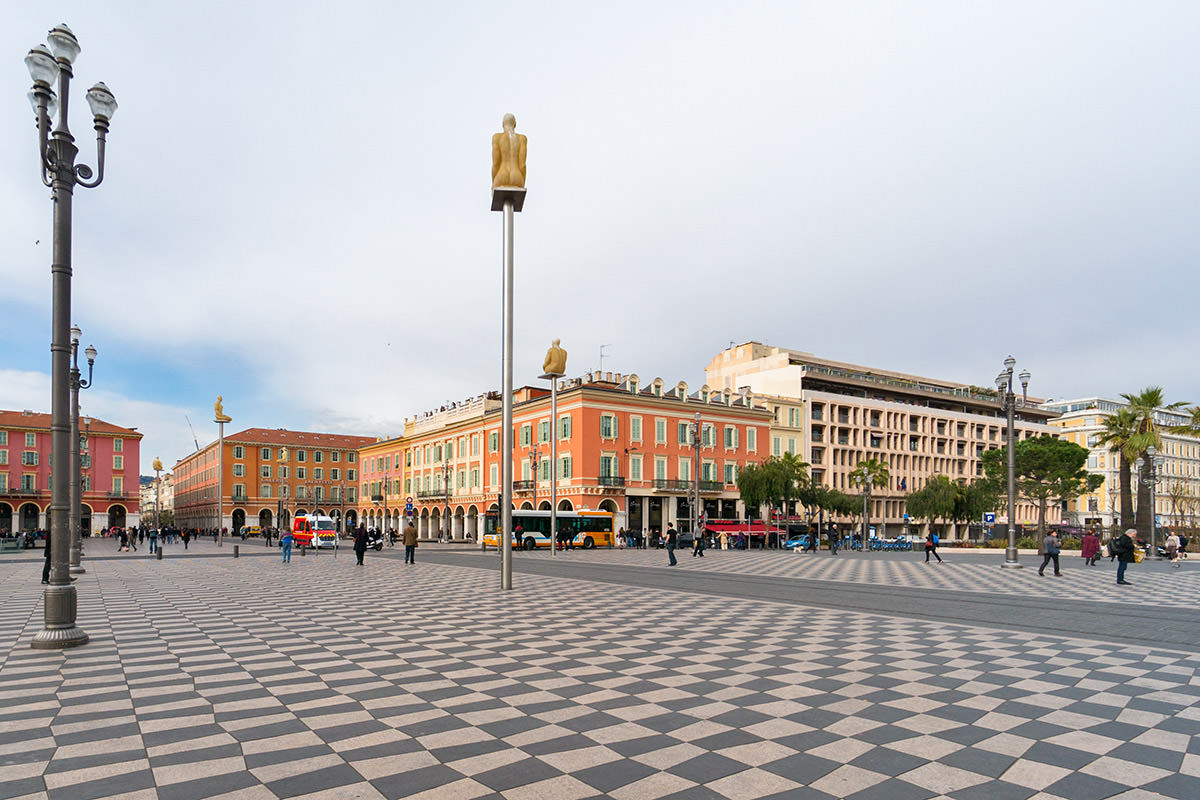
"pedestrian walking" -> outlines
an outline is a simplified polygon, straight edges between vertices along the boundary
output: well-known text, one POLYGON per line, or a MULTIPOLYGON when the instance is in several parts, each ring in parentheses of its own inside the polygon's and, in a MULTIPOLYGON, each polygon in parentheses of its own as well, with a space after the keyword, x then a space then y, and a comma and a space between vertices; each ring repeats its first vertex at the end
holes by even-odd
POLYGON ((1043 546, 1044 554, 1043 561, 1038 571, 1039 576, 1044 576, 1044 571, 1047 565, 1052 561, 1054 565, 1054 576, 1061 576, 1060 561, 1060 547, 1056 531, 1050 530, 1043 540, 1043 546))
POLYGON ((1094 530, 1088 530, 1082 538, 1081 549, 1081 555, 1085 560, 1085 564, 1089 566, 1094 566, 1100 554, 1100 543, 1099 538, 1094 530))
POLYGON ((360 525, 355 534, 353 547, 357 561, 357 565, 364 565, 364 557, 367 547, 367 531, 364 525, 360 525))
POLYGON ((1116 581, 1118 585, 1132 585, 1124 579, 1127 565, 1135 560, 1135 546, 1133 537, 1137 534, 1136 529, 1128 529, 1110 541, 1110 550, 1115 556, 1118 562, 1116 581))
POLYGON ((676 557, 674 552, 677 541, 677 534, 673 523, 668 523, 668 527, 666 537, 666 547, 669 559, 669 565, 673 566, 677 565, 676 557))
POLYGON ((814 553, 818 552, 819 536, 819 531, 815 528, 810 528, 807 534, 805 545, 802 552, 808 552, 810 551, 814 553))
POLYGON ((182 540, 186 551, 188 548, 188 546, 191 536, 190 530, 184 530, 182 534, 182 540))
POLYGON ((405 550, 404 559, 404 563, 409 564, 415 564, 415 550, 417 546, 418 534, 416 527, 410 520, 404 530, 403 535, 403 542, 405 550))
POLYGON ((831 523, 828 530, 827 535, 829 543, 829 547, 832 555, 836 556, 838 554, 840 543, 840 538, 837 529, 836 524, 831 523))
POLYGON ((938 554, 937 549, 939 542, 938 536, 931 531, 927 535, 924 545, 925 555, 925 562, 929 563, 930 554, 937 559, 937 563, 942 563, 942 560, 938 554))
MULTIPOLYGON (((290 529, 285 529, 281 532, 280 543, 279 541, 283 563, 290 563, 293 541, 293 536, 290 529)), ((184 536, 185 550, 187 543, 187 533, 185 532, 184 536)))
POLYGON ((148 536, 150 542, 149 547, 149 553, 155 553, 158 548, 159 531, 156 529, 150 529, 148 536))
POLYGON ((1165 544, 1165 548, 1167 556, 1171 563, 1175 568, 1179 568, 1179 537, 1173 530, 1168 537, 1165 544))
POLYGON ((44 554, 44 562, 42 578, 41 584, 49 584, 49 580, 51 567, 51 542, 48 530, 45 537, 44 554))
POLYGON ((698 556, 703 557, 705 548, 704 537, 704 532, 703 528, 694 536, 693 543, 692 556, 694 557, 698 556))

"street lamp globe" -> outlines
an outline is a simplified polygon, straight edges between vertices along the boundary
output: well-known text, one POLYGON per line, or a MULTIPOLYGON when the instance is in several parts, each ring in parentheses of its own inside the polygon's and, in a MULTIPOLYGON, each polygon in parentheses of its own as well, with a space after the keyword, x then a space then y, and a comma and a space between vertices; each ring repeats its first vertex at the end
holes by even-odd
POLYGON ((69 65, 76 59, 81 49, 78 40, 68 26, 64 23, 56 26, 48 32, 47 39, 51 50, 57 58, 65 62, 69 65))
POLYGON ((70 329, 70 340, 73 345, 77 345, 82 335, 82 331, 77 325, 73 325, 70 329))
POLYGON ((97 350, 94 346, 90 345, 85 349, 85 354, 89 365, 95 364, 94 363, 98 354, 97 350))
POLYGON ((1005 359, 1004 364, 1007 371, 1010 372, 1014 369, 1016 363, 1016 359, 1010 355, 1005 359))
POLYGON ((51 87, 59 76, 59 66, 54 57, 45 45, 40 44, 29 51, 25 59, 25 63, 35 84, 45 87, 51 87))
POLYGON ((115 113, 118 105, 112 93, 102 81, 90 88, 86 95, 86 99, 95 119, 109 121, 115 113))

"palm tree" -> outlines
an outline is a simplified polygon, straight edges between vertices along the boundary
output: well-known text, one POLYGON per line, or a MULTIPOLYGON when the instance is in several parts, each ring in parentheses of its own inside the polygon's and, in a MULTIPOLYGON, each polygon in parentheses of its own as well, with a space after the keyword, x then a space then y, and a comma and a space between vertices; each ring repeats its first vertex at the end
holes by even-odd
POLYGON ((1119 527, 1124 528, 1134 520, 1131 475, 1131 463, 1138 456, 1129 449, 1129 442, 1138 431, 1138 422, 1131 407, 1123 407, 1113 414, 1106 415, 1102 418, 1103 432, 1100 437, 1100 443, 1108 445, 1110 452, 1118 459, 1119 471, 1119 527))
POLYGON ((858 463, 848 476, 851 483, 862 486, 863 492, 863 547, 865 552, 869 542, 869 530, 870 508, 869 503, 871 486, 877 486, 885 489, 890 483, 890 472, 886 463, 878 459, 871 458, 858 463))
POLYGON ((1151 385, 1137 395, 1121 394, 1130 405, 1130 409, 1136 422, 1136 431, 1126 444, 1129 451, 1136 454, 1133 458, 1142 457, 1142 464, 1138 482, 1136 527, 1141 538, 1153 541, 1155 512, 1151 507, 1150 489, 1153 467, 1150 457, 1143 457, 1151 446, 1161 451, 1162 442, 1155 416, 1164 411, 1173 411, 1185 406, 1186 402, 1165 403, 1163 388, 1151 385))

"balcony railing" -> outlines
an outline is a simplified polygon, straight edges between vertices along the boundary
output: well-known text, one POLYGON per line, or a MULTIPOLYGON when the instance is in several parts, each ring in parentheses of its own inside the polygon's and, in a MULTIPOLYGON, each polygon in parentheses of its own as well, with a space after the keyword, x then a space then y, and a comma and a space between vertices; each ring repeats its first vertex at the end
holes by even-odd
POLYGON ((691 481, 687 480, 673 479, 659 479, 655 478, 652 484, 655 489, 660 490, 686 492, 690 490, 691 481))
POLYGON ((428 490, 418 490, 415 494, 418 499, 445 498, 447 494, 446 490, 433 489, 428 490))
POLYGON ((700 491, 703 493, 708 493, 721 492, 723 489, 723 484, 721 481, 713 480, 702 480, 700 483, 700 491))
POLYGON ((30 496, 34 496, 38 494, 37 490, 32 488, 14 487, 9 487, 4 489, 0 489, 0 495, 30 496))
POLYGON ((517 492, 530 491, 534 491, 536 488, 536 481, 532 480, 513 481, 513 491, 517 492))
POLYGON ((382 503, 384 499, 383 494, 378 494, 376 495, 371 495, 370 500, 373 503, 382 503))
POLYGON ((106 497, 112 499, 121 499, 125 497, 125 492, 121 491, 109 491, 106 493, 106 497))
POLYGON ((598 477, 598 484, 602 487, 625 487, 625 477, 621 476, 602 476, 604 475, 598 477))

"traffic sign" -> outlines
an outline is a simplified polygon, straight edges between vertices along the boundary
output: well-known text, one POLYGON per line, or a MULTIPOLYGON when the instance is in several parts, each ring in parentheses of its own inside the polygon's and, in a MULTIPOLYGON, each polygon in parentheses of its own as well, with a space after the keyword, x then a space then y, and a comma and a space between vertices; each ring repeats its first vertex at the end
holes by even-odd
POLYGON ((983 514, 983 520, 985 524, 995 524, 996 520, 996 514, 993 512, 988 512, 983 514))

